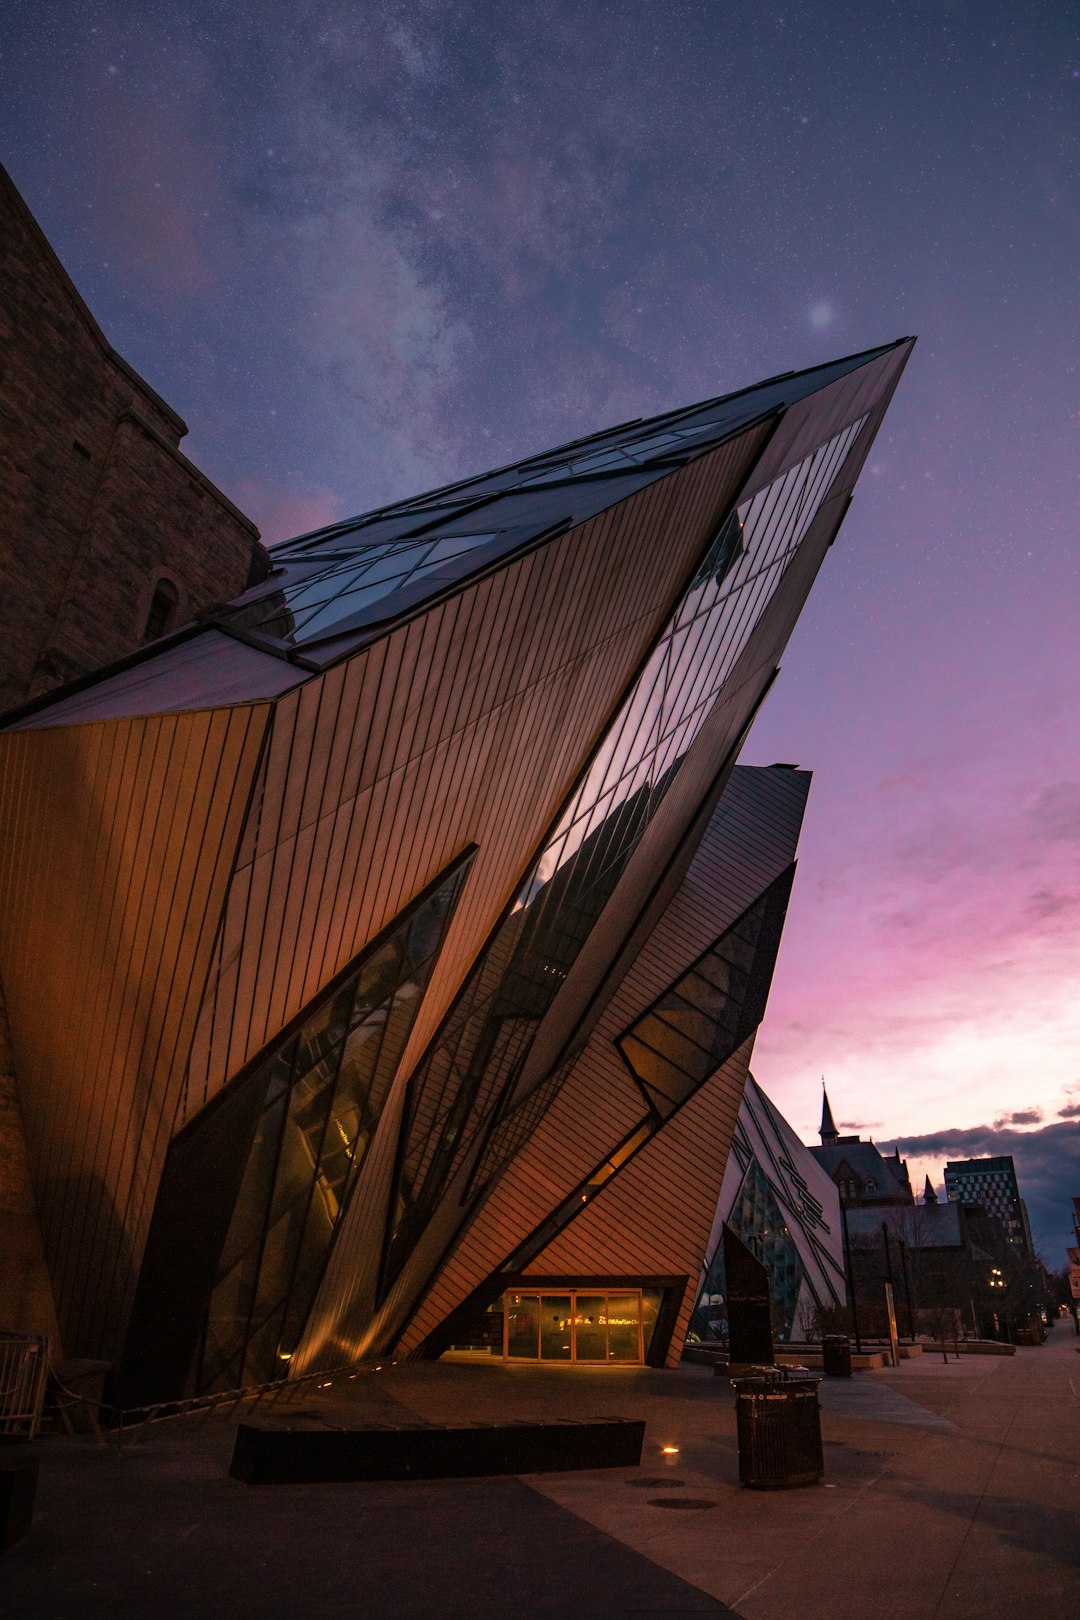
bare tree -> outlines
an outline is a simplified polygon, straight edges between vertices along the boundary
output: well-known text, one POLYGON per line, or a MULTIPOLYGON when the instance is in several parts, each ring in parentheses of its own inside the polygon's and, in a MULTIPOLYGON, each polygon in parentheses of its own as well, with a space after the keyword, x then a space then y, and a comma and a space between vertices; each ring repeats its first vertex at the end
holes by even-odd
POLYGON ((806 1294, 799 1302, 795 1318, 801 1341, 807 1344, 822 1336, 822 1319, 820 1307, 812 1295, 806 1294))
POLYGON ((956 1308, 940 1305, 923 1314, 930 1324, 931 1336, 939 1342, 944 1362, 948 1362, 947 1344, 951 1342, 954 1354, 959 1361, 959 1351, 958 1340, 959 1334, 956 1308))

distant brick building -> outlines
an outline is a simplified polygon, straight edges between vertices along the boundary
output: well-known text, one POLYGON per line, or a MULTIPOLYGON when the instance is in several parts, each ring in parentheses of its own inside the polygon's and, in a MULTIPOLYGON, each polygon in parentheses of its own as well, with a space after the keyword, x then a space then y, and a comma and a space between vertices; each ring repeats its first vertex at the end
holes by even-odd
POLYGON ((264 578, 268 562, 255 527, 177 448, 187 428, 182 420, 109 345, 6 172, 0 167, 0 712, 112 661, 181 624, 200 608, 235 595, 250 578, 264 578))

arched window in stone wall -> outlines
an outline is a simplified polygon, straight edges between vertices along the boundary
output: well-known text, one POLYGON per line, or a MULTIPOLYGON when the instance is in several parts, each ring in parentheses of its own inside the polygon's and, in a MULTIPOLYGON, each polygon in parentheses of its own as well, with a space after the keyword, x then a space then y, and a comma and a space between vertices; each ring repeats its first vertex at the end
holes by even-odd
POLYGON ((155 582, 143 636, 144 642, 153 641, 167 634, 177 623, 180 601, 180 593, 176 584, 169 577, 162 576, 155 582))

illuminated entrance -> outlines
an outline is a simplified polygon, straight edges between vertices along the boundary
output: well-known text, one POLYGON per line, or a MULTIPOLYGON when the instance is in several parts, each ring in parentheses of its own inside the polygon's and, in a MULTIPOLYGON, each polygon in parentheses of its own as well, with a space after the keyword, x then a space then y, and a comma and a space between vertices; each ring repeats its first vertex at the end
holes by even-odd
POLYGON ((643 1311, 642 1290, 594 1291, 509 1291, 504 1297, 504 1354, 508 1359, 577 1362, 643 1364, 646 1330, 650 1331, 656 1311, 643 1311))

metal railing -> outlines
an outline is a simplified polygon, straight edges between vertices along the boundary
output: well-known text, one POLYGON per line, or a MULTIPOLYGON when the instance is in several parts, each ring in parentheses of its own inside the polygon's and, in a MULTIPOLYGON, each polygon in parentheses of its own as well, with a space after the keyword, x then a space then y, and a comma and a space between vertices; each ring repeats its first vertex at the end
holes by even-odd
POLYGON ((301 1391, 330 1388, 337 1381, 354 1381, 364 1373, 377 1372, 397 1362, 381 1361, 375 1362, 353 1362, 331 1369, 309 1373, 293 1379, 283 1379, 238 1389, 164 1402, 127 1410, 99 1404, 107 1427, 115 1430, 118 1448, 127 1442, 138 1443, 151 1426, 181 1418, 200 1417, 199 1428, 214 1417, 230 1418, 249 1402, 245 1415, 249 1416, 265 1404, 266 1409, 291 1405, 301 1391))
POLYGON ((10 1332, 0 1332, 0 1435, 34 1438, 40 1430, 43 1412, 50 1355, 50 1341, 48 1336, 10 1332))
POLYGON ((118 1446, 139 1441, 151 1426, 181 1418, 200 1417, 199 1428, 213 1417, 230 1418, 246 1405, 247 1415, 259 1409, 292 1405, 299 1393, 332 1387, 335 1381, 355 1381, 359 1376, 397 1364, 393 1361, 353 1362, 287 1379, 126 1409, 66 1386, 51 1368, 49 1336, 0 1331, 0 1436, 34 1438, 40 1433, 47 1406, 60 1418, 69 1432, 76 1432, 70 1417, 81 1410, 99 1441, 104 1441, 106 1431, 115 1433, 118 1446))

